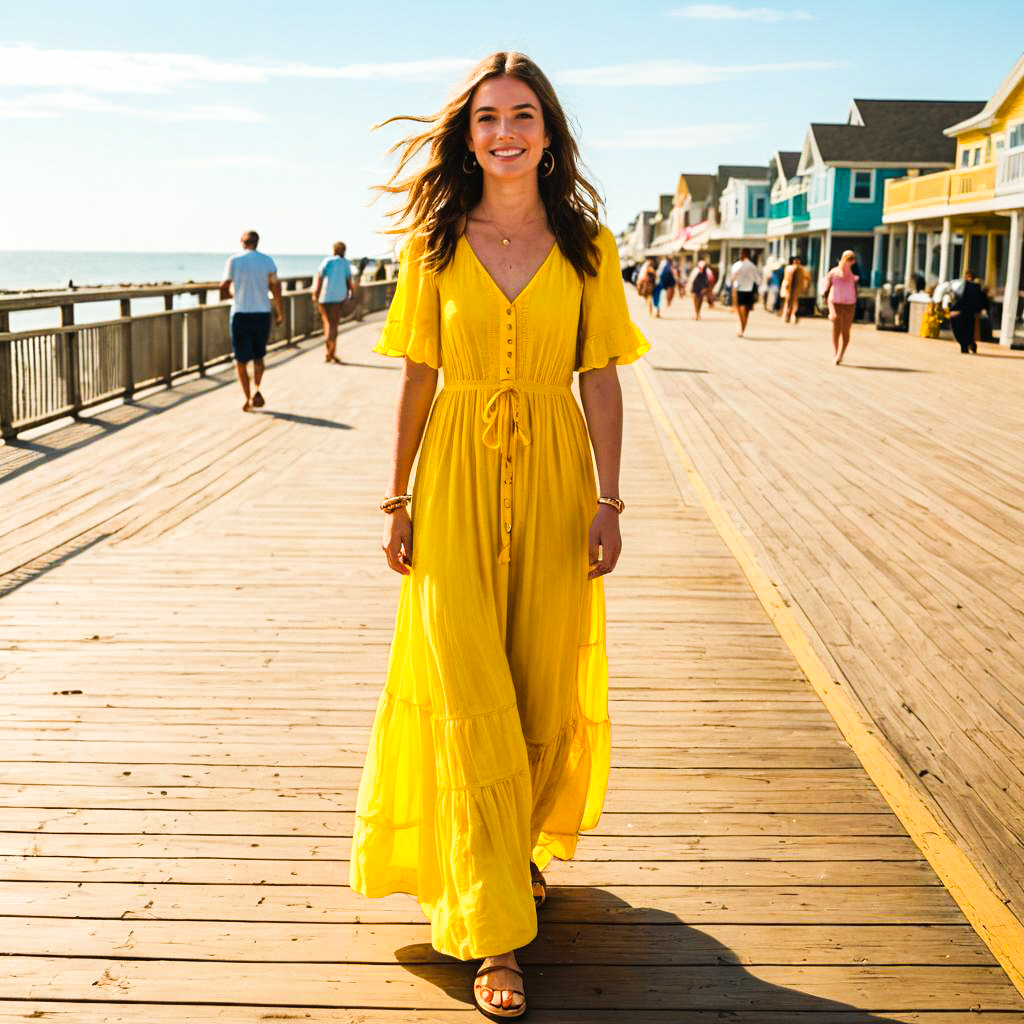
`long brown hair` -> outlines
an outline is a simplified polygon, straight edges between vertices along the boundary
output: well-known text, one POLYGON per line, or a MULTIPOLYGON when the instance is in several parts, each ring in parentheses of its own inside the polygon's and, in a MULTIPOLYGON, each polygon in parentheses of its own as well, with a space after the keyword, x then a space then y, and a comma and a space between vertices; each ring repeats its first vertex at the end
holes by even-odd
POLYGON ((468 214, 482 200, 483 174, 477 162, 467 173, 469 151, 466 144, 471 101, 477 86, 491 78, 506 75, 519 79, 533 90, 541 105, 545 129, 549 135, 553 169, 549 174, 538 173, 539 190, 557 245, 579 274, 596 274, 598 256, 595 239, 600 228, 599 211, 602 200, 596 188, 582 173, 579 149, 563 109, 548 78, 532 60, 517 52, 497 52, 481 61, 446 105, 433 116, 397 116, 377 127, 397 121, 416 121, 430 126, 424 131, 407 136, 389 150, 400 153, 398 165, 388 183, 376 187, 383 193, 404 195, 404 203, 391 213, 398 224, 386 233, 420 235, 425 239, 423 270, 437 273, 450 263, 468 214), (416 173, 404 174, 410 162, 429 146, 426 166, 416 173))

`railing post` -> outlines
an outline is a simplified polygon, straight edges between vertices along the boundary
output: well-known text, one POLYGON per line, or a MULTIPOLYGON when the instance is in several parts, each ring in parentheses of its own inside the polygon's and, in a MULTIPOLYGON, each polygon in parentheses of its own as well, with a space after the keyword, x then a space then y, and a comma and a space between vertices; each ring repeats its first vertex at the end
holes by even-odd
MULTIPOLYGON (((170 387, 173 380, 174 356, 174 327, 173 317, 169 316, 166 319, 167 341, 167 372, 163 382, 170 387)), ((173 294, 163 295, 165 312, 171 312, 173 309, 173 294)))
MULTIPOLYGON (((81 394, 77 360, 77 332, 72 329, 62 332, 62 341, 65 352, 67 370, 66 385, 66 397, 67 403, 71 408, 71 415, 77 418, 81 408, 81 394)), ((74 303, 61 305, 61 326, 67 328, 74 326, 74 303)))
POLYGON ((207 293, 205 289, 197 293, 199 313, 197 320, 198 324, 197 335, 197 355, 198 369, 200 376, 206 376, 205 349, 205 308, 207 304, 207 293))
MULTIPOLYGON (((284 298, 285 312, 285 321, 286 343, 290 345, 295 345, 294 332, 295 317, 294 314, 294 294, 285 294, 284 298)), ((287 292, 294 293, 296 283, 293 279, 287 282, 287 292)))
POLYGON ((120 315, 126 322, 122 324, 122 359, 123 387, 125 399, 129 401, 133 398, 135 382, 133 355, 133 321, 131 317, 131 299, 121 299, 120 304, 120 315))
MULTIPOLYGON (((0 437, 9 438, 14 436, 13 422, 14 418, 14 390, 12 342, 0 340, 0 437)), ((5 310, 0 312, 0 333, 9 333, 9 313, 5 310)))

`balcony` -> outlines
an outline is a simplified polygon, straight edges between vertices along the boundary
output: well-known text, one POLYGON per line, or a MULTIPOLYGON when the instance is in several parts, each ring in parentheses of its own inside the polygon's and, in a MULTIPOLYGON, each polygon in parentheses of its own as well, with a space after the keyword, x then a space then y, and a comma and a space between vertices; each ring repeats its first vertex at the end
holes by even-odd
POLYGON ((999 159, 996 181, 995 192, 998 197, 1011 196, 1017 200, 1016 206, 1024 203, 1024 146, 1019 146, 1005 152, 999 159))
MULTIPOLYGON (((957 169, 920 176, 886 181, 886 190, 884 215, 907 212, 920 209, 949 206, 954 208, 958 205, 993 198, 996 193, 997 163, 990 163, 981 166, 957 169)), ((1000 165, 1006 160, 1005 156, 1000 160, 1000 165)))

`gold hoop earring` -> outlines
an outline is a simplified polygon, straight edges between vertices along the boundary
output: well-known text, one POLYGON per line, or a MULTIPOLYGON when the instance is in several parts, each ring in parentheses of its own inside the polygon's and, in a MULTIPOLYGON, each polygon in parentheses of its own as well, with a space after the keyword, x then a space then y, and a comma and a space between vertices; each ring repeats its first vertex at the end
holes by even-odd
POLYGON ((464 156, 462 164, 462 169, 465 174, 472 174, 480 166, 473 151, 469 150, 464 156), (469 162, 467 167, 467 161, 469 162))
POLYGON ((553 155, 549 149, 544 149, 541 160, 539 164, 540 176, 547 177, 551 175, 555 169, 555 160, 553 155), (546 157, 551 161, 546 170, 544 168, 544 161, 546 157))

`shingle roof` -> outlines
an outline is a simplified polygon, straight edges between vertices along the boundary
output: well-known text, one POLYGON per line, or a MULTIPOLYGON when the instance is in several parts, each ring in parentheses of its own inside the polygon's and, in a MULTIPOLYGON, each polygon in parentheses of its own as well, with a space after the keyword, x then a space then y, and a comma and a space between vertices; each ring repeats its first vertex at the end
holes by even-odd
POLYGON ((779 151, 778 155, 784 176, 787 180, 795 176, 801 155, 800 151, 779 151))
POLYGON ((810 129, 819 153, 825 162, 849 163, 868 162, 920 164, 952 164, 955 156, 955 141, 943 135, 943 129, 978 112, 985 105, 983 101, 875 100, 854 99, 852 113, 858 113, 864 125, 811 123, 810 129))
POLYGON ((716 194, 720 197, 730 178, 763 181, 768 181, 768 168, 764 165, 719 165, 716 177, 716 194))
POLYGON ((712 193, 716 180, 714 175, 701 173, 685 173, 682 175, 686 180, 687 186, 689 194, 697 201, 701 201, 707 199, 712 193))

